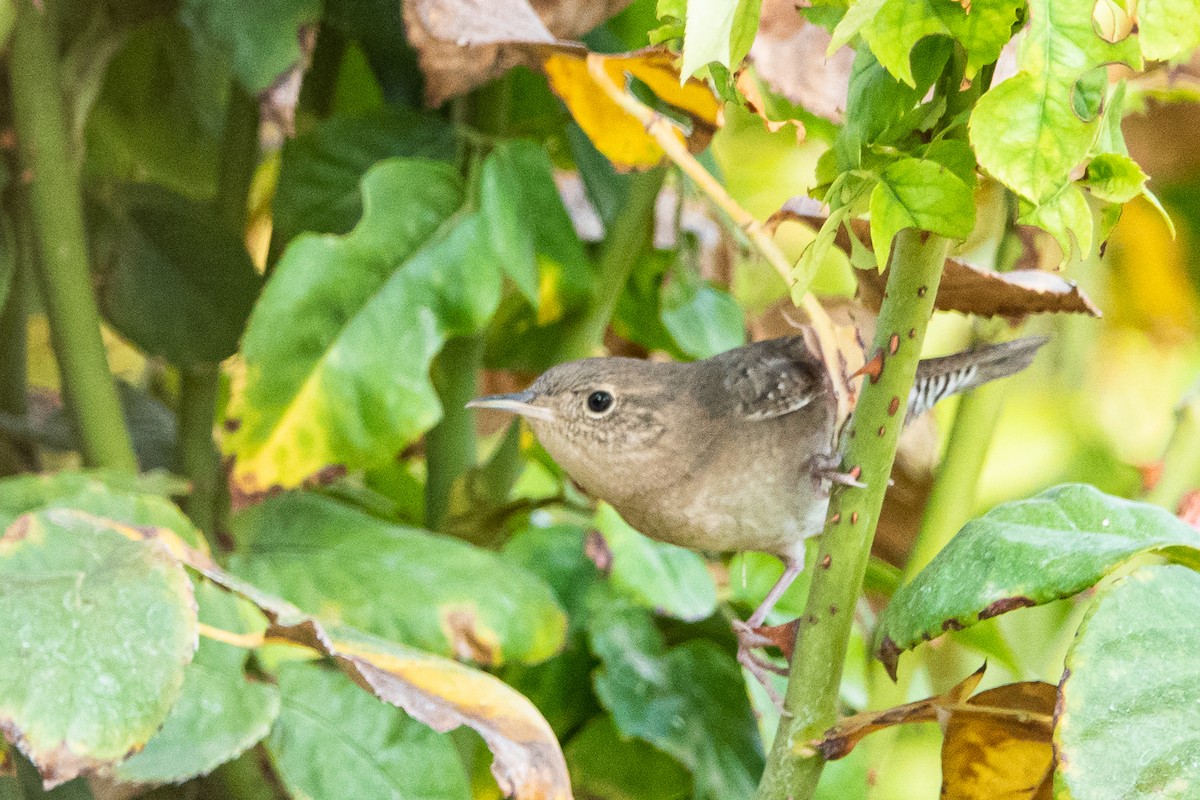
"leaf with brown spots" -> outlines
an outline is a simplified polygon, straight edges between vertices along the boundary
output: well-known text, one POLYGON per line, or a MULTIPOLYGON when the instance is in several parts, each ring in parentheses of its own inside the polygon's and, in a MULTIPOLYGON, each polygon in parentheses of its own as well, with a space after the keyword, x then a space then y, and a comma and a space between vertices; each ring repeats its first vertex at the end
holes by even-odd
POLYGON ((1161 507, 1111 497, 1088 485, 1064 485, 1047 490, 1032 498, 1005 504, 968 523, 917 577, 901 588, 881 615, 877 633, 877 652, 893 676, 899 654, 952 628, 966 628, 988 617, 1074 595, 1091 587, 1117 567, 1142 554, 1155 553, 1200 568, 1200 533, 1161 507))
POLYGON ((174 557, 222 587, 251 601, 266 615, 270 623, 265 635, 267 640, 280 640, 307 647, 329 656, 359 685, 441 733, 466 724, 481 735, 494 755, 492 771, 503 793, 519 800, 571 800, 571 791, 565 760, 553 730, 529 700, 497 678, 471 667, 345 627, 326 623, 220 569, 209 556, 189 547, 168 531, 129 529, 129 535, 156 539, 166 546, 174 557))
POLYGON ((945 727, 942 754, 943 783, 940 796, 944 800, 1051 800, 1054 761, 1052 743, 1053 715, 1058 693, 1056 685, 1039 682, 1024 682, 1005 685, 982 692, 951 710, 945 727))
MULTIPOLYGON (((947 258, 936 300, 936 309, 990 317, 1000 316, 1015 320, 1037 313, 1078 313, 1098 317, 1101 312, 1075 283, 1053 273, 1035 269, 1024 269, 1001 273, 974 266, 958 259, 947 258)), ((772 230, 785 222, 797 222, 819 230, 827 218, 816 201, 801 197, 791 199, 768 219, 767 224, 772 230)), ((868 308, 879 311, 888 275, 887 271, 855 269, 855 276, 859 283, 859 297, 868 308)), ((862 220, 850 220, 854 236, 869 249, 871 242, 869 222, 862 220)), ((852 251, 852 238, 843 225, 837 232, 833 244, 849 255, 852 251)))

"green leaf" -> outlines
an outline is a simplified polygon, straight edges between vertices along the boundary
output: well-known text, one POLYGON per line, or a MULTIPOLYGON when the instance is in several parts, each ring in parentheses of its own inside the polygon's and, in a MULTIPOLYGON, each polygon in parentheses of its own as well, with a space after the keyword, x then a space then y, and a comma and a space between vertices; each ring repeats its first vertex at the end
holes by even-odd
POLYGON ((241 345, 246 371, 235 383, 228 419, 233 430, 224 443, 236 459, 232 476, 245 492, 294 486, 333 464, 360 469, 384 463, 440 419, 440 406, 428 376, 429 364, 448 336, 476 333, 496 310, 501 279, 477 215, 454 215, 462 200, 460 183, 452 165, 396 158, 380 163, 363 178, 364 216, 355 229, 344 237, 301 236, 287 249, 259 298, 241 345))
POLYGON ((349 795, 402 800, 466 800, 471 796, 467 778, 451 739, 440 735, 391 706, 362 691, 345 675, 311 664, 298 662, 285 665, 278 676, 282 703, 281 714, 266 743, 273 767, 291 796, 317 800, 341 800, 349 795))
POLYGON ((968 10, 956 0, 883 0, 883 3, 865 3, 873 13, 862 24, 861 33, 882 65, 892 74, 910 86, 916 85, 910 61, 910 53, 919 41, 930 36, 947 36, 961 43, 967 54, 966 78, 973 78, 980 68, 996 61, 1009 38, 1025 0, 972 0, 968 10))
POLYGON ((910 583, 899 589, 882 615, 877 636, 883 658, 893 666, 900 652, 946 631, 959 629, 1017 608, 1042 604, 1082 592, 1133 556, 1154 551, 1200 567, 1200 533, 1160 507, 1108 496, 1091 486, 1076 484, 1051 488, 1032 498, 1004 504, 967 524, 910 583))
POLYGON ((1070 173, 1087 155, 1099 134, 1100 118, 1081 119, 1073 105, 1079 80, 1094 69, 1110 63, 1124 63, 1136 69, 1142 63, 1136 40, 1131 37, 1115 44, 1104 41, 1095 32, 1092 19, 1094 0, 1031 0, 1030 23, 1023 36, 1018 56, 1019 73, 988 90, 979 100, 969 122, 970 139, 983 168, 1027 200, 1039 204, 1056 195, 1070 180, 1070 173))
POLYGON ((173 502, 162 495, 178 493, 179 486, 173 482, 164 482, 163 476, 154 474, 133 476, 124 473, 94 470, 83 472, 62 471, 43 475, 26 474, 0 480, 0 530, 6 529, 22 515, 49 509, 73 509, 128 525, 167 529, 174 533, 190 546, 205 549, 203 536, 173 502))
POLYGON ((1083 193, 1077 184, 1068 183, 1055 195, 1035 206, 1022 198, 1019 203, 1019 223, 1041 227, 1052 235, 1059 246, 1064 260, 1075 256, 1081 258, 1091 254, 1094 237, 1094 224, 1091 210, 1083 193))
POLYGON ((1145 59, 1155 61, 1166 61, 1190 54, 1200 43, 1200 3, 1194 0, 1140 0, 1137 5, 1137 39, 1145 59))
POLYGON ((240 513, 233 522, 239 550, 229 559, 232 570, 265 591, 277 594, 308 612, 435 653, 470 658, 489 665, 510 661, 539 662, 561 649, 566 627, 565 615, 542 580, 496 555, 454 539, 386 522, 314 493, 285 493, 240 513))
POLYGON ((691 796, 692 779, 689 773, 675 760, 642 741, 622 736, 610 715, 601 715, 594 718, 568 742, 564 750, 576 795, 583 797, 604 798, 608 800, 683 800, 691 796))
POLYGON ((1130 157, 1113 153, 1101 153, 1089 163, 1081 184, 1094 196, 1102 200, 1117 203, 1127 202, 1142 194, 1148 177, 1130 157))
POLYGON ((702 280, 685 270, 681 270, 662 287, 659 312, 663 324, 683 353, 690 358, 703 359, 743 345, 746 341, 745 319, 741 308, 730 294, 702 280))
POLYGON ((94 247, 94 263, 102 278, 98 300, 107 319, 120 333, 149 355, 161 357, 179 366, 221 361, 233 354, 262 282, 238 234, 220 223, 207 205, 199 204, 169 190, 147 184, 121 186, 105 205, 98 242, 94 247))
POLYGON ((1073 798, 1118 797, 1128 800, 1191 797, 1200 781, 1200 717, 1193 712, 1200 703, 1200 673, 1195 656, 1200 644, 1200 574, 1180 566, 1144 566, 1106 589, 1095 601, 1068 654, 1055 722, 1056 784, 1064 785, 1073 798))
POLYGON ((707 618, 715 611, 717 602, 715 585, 702 557, 684 548, 650 539, 629 526, 610 505, 601 503, 594 522, 612 555, 610 580, 617 590, 638 604, 659 613, 690 621, 707 618))
POLYGON ((317 24, 321 10, 320 0, 265 0, 261 2, 246 3, 239 0, 183 0, 179 13, 182 21, 205 48, 222 53, 232 63, 233 71, 247 91, 257 94, 267 89, 285 72, 301 63, 300 28, 317 24))
POLYGON ((20 517, 0 539, 0 721, 40 770, 49 788, 87 771, 114 764, 151 739, 180 695, 185 670, 197 645, 197 623, 191 584, 182 567, 158 544, 127 539, 113 522, 77 511, 56 508, 20 517))
POLYGON ((684 80, 711 62, 715 62, 734 70, 749 51, 758 27, 762 0, 687 0, 681 76, 684 80))
POLYGON ((622 734, 646 740, 690 769, 695 779, 694 796, 701 800, 751 797, 764 763, 756 722, 750 708, 741 671, 734 659, 708 640, 692 640, 668 649, 647 612, 600 592, 589 622, 591 647, 603 664, 595 674, 596 692, 622 734))
POLYGON ((963 181, 969 187, 974 188, 978 182, 975 155, 967 141, 959 139, 940 139, 928 145, 921 153, 921 159, 938 163, 946 167, 963 181))
POLYGON ((871 235, 878 267, 882 271, 886 266, 890 255, 892 239, 901 229, 915 228, 957 239, 964 239, 971 233, 975 219, 974 198, 970 187, 957 175, 947 167, 934 161, 908 158, 892 163, 884 169, 870 199, 871 235))
MULTIPOLYGON (((208 773, 221 764, 237 756, 264 738, 269 732, 279 712, 279 692, 273 684, 247 680, 244 673, 248 651, 203 637, 194 659, 187 667, 181 695, 161 728, 141 751, 122 763, 115 771, 121 781, 146 784, 175 783, 208 773)), ((243 602, 205 580, 195 585, 200 621, 224 631, 244 632, 243 614, 252 613, 266 627, 257 611, 238 608, 243 602)))
POLYGON ((284 145, 278 185, 272 206, 275 230, 284 242, 303 232, 343 234, 352 229, 362 214, 361 179, 370 168, 383 159, 402 156, 450 161, 454 155, 454 139, 448 126, 438 117, 407 110, 390 108, 367 113, 335 116, 320 122, 311 130, 290 140, 284 145))
POLYGON ((173 19, 156 18, 134 31, 109 64, 100 92, 86 120, 85 177, 156 183, 195 199, 208 198, 215 194, 219 145, 224 123, 224 108, 230 72, 217 54, 197 49, 187 31, 173 19))
POLYGON ((531 305, 537 308, 539 300, 539 272, 543 269, 556 273, 568 271, 587 275, 590 268, 586 253, 560 197, 554 179, 550 159, 543 148, 527 140, 514 140, 497 146, 484 162, 480 179, 480 208, 492 243, 502 267, 531 305))
POLYGON ((847 204, 833 209, 818 232, 816 238, 806 246, 790 275, 791 281, 790 291, 794 304, 799 305, 803 296, 807 293, 818 271, 825 262, 831 251, 839 228, 850 213, 850 206, 847 204))

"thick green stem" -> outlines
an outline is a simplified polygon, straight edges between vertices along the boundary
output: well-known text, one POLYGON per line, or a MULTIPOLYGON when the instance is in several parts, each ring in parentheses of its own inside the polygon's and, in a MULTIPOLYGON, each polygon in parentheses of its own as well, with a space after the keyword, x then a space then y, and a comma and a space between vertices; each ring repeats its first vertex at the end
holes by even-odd
POLYGON ((1177 424, 1163 459, 1163 469, 1161 477, 1147 495, 1146 500, 1176 511, 1186 493, 1200 488, 1200 384, 1183 400, 1176 412, 1177 424))
MULTIPOLYGON (((212 435, 220 389, 221 372, 218 363, 200 363, 182 367, 179 406, 179 468, 192 485, 192 491, 184 502, 184 509, 196 525, 211 536, 216 534, 218 511, 224 504, 220 457, 212 435)), ((245 231, 248 195, 259 156, 259 111, 257 101, 236 82, 232 81, 218 168, 218 188, 214 203, 216 216, 221 223, 241 237, 245 231)))
POLYGON ((450 339, 434 361, 431 370, 431 378, 443 408, 443 416, 437 425, 426 434, 426 527, 435 530, 443 528, 448 513, 451 493, 455 480, 476 463, 475 419, 472 411, 464 405, 476 395, 477 377, 482 365, 485 338, 480 334, 450 339))
POLYGON ((39 10, 30 2, 21 2, 11 43, 10 60, 14 116, 21 165, 30 177, 29 193, 33 225, 40 255, 37 272, 66 397, 79 438, 84 461, 92 466, 136 472, 137 464, 101 336, 100 317, 91 286, 79 180, 72 167, 58 77, 55 39, 49 14, 39 10))
POLYGON ((840 681, 857 602, 903 422, 905 401, 910 392, 949 244, 947 240, 911 229, 897 235, 890 276, 869 363, 879 365, 865 381, 853 416, 843 435, 842 471, 858 477, 865 487, 837 486, 834 491, 791 666, 785 709, 757 796, 761 800, 803 800, 813 795, 825 762, 814 745, 837 719, 840 681))
POLYGON ((666 167, 658 167, 631 177, 625 202, 607 234, 600 255, 593 295, 586 310, 564 333, 556 359, 562 361, 595 355, 603 343, 604 333, 612 317, 618 300, 636 263, 650 244, 653 232, 655 203, 666 174, 666 167))

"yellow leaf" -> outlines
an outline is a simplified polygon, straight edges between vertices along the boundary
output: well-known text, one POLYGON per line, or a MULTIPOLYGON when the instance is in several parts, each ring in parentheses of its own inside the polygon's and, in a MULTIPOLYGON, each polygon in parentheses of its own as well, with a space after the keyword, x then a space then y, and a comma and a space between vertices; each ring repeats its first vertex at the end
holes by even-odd
MULTIPOLYGON (((575 119, 597 148, 620 170, 647 169, 658 164, 664 158, 664 151, 642 122, 620 106, 589 73, 586 49, 568 45, 543 45, 538 47, 543 56, 543 66, 553 90, 565 103, 575 119)), ((720 103, 706 85, 692 78, 681 85, 673 54, 661 49, 649 49, 632 53, 602 57, 605 72, 617 87, 625 89, 628 75, 632 75, 645 83, 661 100, 684 113, 692 120, 692 131, 686 136, 677 126, 673 129, 675 136, 694 152, 702 151, 721 122, 720 103)))

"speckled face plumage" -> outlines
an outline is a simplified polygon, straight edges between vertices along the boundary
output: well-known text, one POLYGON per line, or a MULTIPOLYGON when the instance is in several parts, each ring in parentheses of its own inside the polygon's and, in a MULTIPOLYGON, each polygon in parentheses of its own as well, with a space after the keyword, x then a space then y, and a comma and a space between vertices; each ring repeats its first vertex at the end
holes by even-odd
MULTIPOLYGON (((534 404, 553 411, 554 421, 530 420, 533 428, 552 455, 561 460, 574 461, 591 453, 622 461, 622 454, 633 457, 653 446, 667 431, 662 404, 665 400, 656 394, 652 398, 632 380, 614 380, 612 359, 589 359, 552 368, 530 387, 535 396, 534 404), (560 456, 562 449, 571 451, 560 456)), ((647 367, 647 362, 620 359, 639 368, 647 367)))

